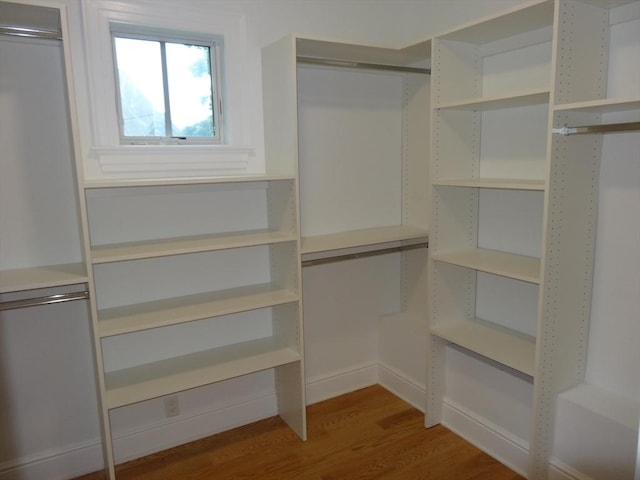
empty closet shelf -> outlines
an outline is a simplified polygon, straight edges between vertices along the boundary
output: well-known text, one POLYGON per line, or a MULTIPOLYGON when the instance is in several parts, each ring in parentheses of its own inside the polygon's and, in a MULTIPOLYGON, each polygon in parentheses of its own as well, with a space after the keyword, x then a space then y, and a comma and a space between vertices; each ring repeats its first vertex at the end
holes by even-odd
POLYGON ((543 191, 545 187, 545 181, 536 179, 495 178, 470 178, 466 179, 447 179, 437 180, 432 183, 436 186, 467 187, 475 188, 494 189, 517 190, 543 191))
POLYGON ((82 284, 88 281, 83 263, 73 263, 71 264, 61 264, 17 269, 3 270, 0 271, 0 293, 6 293, 37 289, 82 284))
POLYGON ((521 92, 502 96, 485 97, 452 102, 443 103, 436 106, 437 109, 464 110, 470 110, 474 111, 485 110, 493 110, 507 108, 511 108, 548 103, 550 93, 548 89, 538 89, 525 92, 521 92))
POLYGON ((432 254, 433 260, 452 264, 518 280, 536 284, 540 284, 540 260, 537 258, 512 254, 491 250, 475 248, 432 254))
POLYGON ((534 364, 535 354, 535 339, 526 335, 477 319, 472 321, 459 321, 438 325, 431 327, 431 333, 445 340, 530 376, 534 376, 535 370, 534 364))
POLYGON ((105 337, 177 324, 268 307, 298 301, 298 295, 294 292, 268 284, 263 284, 166 299, 138 304, 98 310, 98 333, 100 337, 105 337))
POLYGON ((270 244, 296 240, 296 234, 289 232, 259 230, 257 231, 239 232, 211 235, 204 235, 182 238, 175 238, 98 246, 92 247, 92 263, 97 264, 185 254, 228 249, 270 244))
POLYGON ((372 245, 400 241, 423 239, 427 238, 428 234, 427 230, 415 227, 399 225, 391 226, 362 229, 348 231, 322 235, 306 236, 302 237, 301 254, 306 254, 372 245))
POLYGON ((105 373, 106 391, 106 406, 110 409, 202 386, 295 362, 300 361, 300 354, 277 338, 264 338, 190 354, 116 371, 105 373))

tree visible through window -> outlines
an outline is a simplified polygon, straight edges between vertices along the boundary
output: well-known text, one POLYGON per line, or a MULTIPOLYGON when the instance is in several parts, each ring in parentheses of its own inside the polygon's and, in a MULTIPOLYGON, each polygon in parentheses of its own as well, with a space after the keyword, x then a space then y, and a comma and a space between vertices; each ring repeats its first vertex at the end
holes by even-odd
POLYGON ((212 143, 220 142, 219 113, 217 109, 217 89, 215 71, 215 44, 203 44, 181 43, 126 35, 114 34, 114 44, 119 92, 120 130, 124 141, 160 141, 165 138, 177 138, 212 143))

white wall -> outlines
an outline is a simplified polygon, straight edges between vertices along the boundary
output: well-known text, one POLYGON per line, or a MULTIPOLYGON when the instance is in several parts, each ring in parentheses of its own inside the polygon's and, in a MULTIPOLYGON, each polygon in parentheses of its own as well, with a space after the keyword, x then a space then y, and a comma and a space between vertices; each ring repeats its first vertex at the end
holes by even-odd
MULTIPOLYGON (((11 417, 1 425, 0 479, 63 478, 99 468, 101 460, 95 394, 87 367, 92 363, 83 311, 67 319, 67 310, 52 309, 51 313, 21 313, 31 319, 18 328, 4 324, 0 339, 42 354, 28 357, 23 349, 2 349, 0 391, 4 403, 17 401, 18 395, 38 399, 39 415, 13 409, 11 417), (56 426, 54 436, 28 435, 42 428, 42 418, 60 418, 71 405, 84 406, 73 410, 73 420, 56 426), (59 379, 80 379, 68 388, 49 387, 40 381, 44 361, 48 371, 59 379), (38 324, 45 315, 47 321, 65 328, 43 330, 38 324), (69 369, 69 363, 83 368, 80 375, 69 369)), ((307 36, 388 46, 403 46, 476 17, 519 3, 515 0, 388 0, 384 1, 342 0, 268 0, 258 1, 219 0, 194 2, 206 9, 222 8, 246 15, 248 92, 252 137, 260 156, 263 144, 260 51, 262 47, 292 32, 307 36)), ((629 212, 638 211, 639 192, 637 162, 623 165, 607 160, 603 174, 593 306, 593 329, 590 339, 587 380, 626 397, 637 395, 640 383, 636 369, 638 357, 638 268, 640 257, 638 246, 638 223, 629 222, 629 212), (615 287, 623 277, 629 293, 615 287), (609 327, 611 320, 617 324, 615 330, 609 327)), ((118 459, 122 460, 233 425, 245 417, 232 415, 235 398, 249 398, 256 415, 268 416, 275 411, 271 379, 269 373, 255 377, 252 385, 245 378, 226 385, 209 387, 180 396, 182 414, 178 422, 166 423, 161 402, 152 401, 114 412, 113 419, 118 459)), ((71 16, 75 76, 83 141, 87 142, 89 117, 84 79, 78 0, 65 0, 71 16)), ((312 357, 313 377, 318 378, 340 369, 339 365, 329 364, 322 370, 322 352, 314 350, 314 342, 329 338, 339 325, 312 324, 307 329, 307 348, 312 357)), ((374 332, 366 331, 367 344, 375 345, 374 332)), ((308 285, 317 280, 317 272, 308 274, 308 285)), ((345 358, 345 362, 357 363, 360 359, 345 358)))

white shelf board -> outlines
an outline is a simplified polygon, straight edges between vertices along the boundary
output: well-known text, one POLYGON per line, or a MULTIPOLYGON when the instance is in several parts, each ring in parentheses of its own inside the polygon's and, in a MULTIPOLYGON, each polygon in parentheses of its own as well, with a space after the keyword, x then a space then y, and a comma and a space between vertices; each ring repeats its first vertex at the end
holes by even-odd
POLYGON ((523 373, 533 377, 535 373, 535 339, 526 335, 477 319, 472 321, 459 321, 437 325, 431 328, 431 333, 443 339, 523 373))
POLYGON ((283 180, 294 180, 296 175, 247 175, 245 176, 228 176, 206 177, 190 177, 143 179, 131 179, 85 180, 84 185, 85 189, 133 187, 162 186, 185 185, 198 185, 209 184, 232 183, 261 182, 283 180))
POLYGON ((73 263, 71 264, 62 264, 27 268, 4 270, 0 270, 0 293, 6 293, 53 287, 65 286, 86 283, 88 280, 84 264, 82 263, 73 263))
POLYGON ((225 234, 205 235, 191 237, 144 241, 91 247, 92 264, 97 264, 167 256, 246 247, 291 241, 297 240, 295 234, 291 233, 256 230, 258 231, 237 232, 225 234))
POLYGON ((494 15, 476 20, 450 31, 445 32, 437 37, 452 40, 477 44, 484 44, 518 35, 530 31, 553 25, 554 7, 554 2, 547 0, 535 0, 498 13, 494 15))
POLYGON ((364 45, 308 38, 296 37, 296 55, 300 56, 356 62, 409 66, 415 66, 416 62, 420 62, 429 59, 431 53, 430 40, 426 40, 407 47, 398 49, 368 45, 364 45))
POLYGON ((98 333, 99 337, 105 337, 183 323, 203 319, 278 305, 298 301, 298 295, 294 292, 277 288, 269 284, 257 285, 167 299, 139 304, 106 309, 98 311, 98 333))
POLYGON ((540 284, 540 260, 537 258, 512 254, 491 250, 475 248, 439 253, 431 253, 434 260, 448 263, 489 273, 519 280, 536 284, 540 284))
POLYGON ((548 104, 551 92, 547 89, 537 89, 526 92, 521 92, 500 96, 476 98, 443 103, 435 106, 436 109, 465 110, 493 110, 543 104, 548 104))
POLYGON ((640 97, 630 97, 628 98, 614 98, 564 104, 554 106, 554 110, 558 112, 567 111, 579 111, 598 114, 622 112, 636 110, 640 110, 640 97))
POLYGON ((446 179, 434 181, 433 185, 438 186, 469 187, 491 189, 522 190, 544 191, 545 187, 545 181, 538 179, 521 179, 499 178, 474 178, 470 179, 446 179))
POLYGON ((106 389, 106 407, 111 409, 189 389, 198 387, 279 366, 300 361, 300 354, 273 338, 269 337, 199 352, 107 373, 105 377, 106 389))
POLYGON ((301 244, 301 254, 305 254, 371 245, 398 241, 419 239, 428 237, 427 230, 419 228, 407 226, 389 226, 383 227, 355 230, 323 235, 303 237, 301 244))

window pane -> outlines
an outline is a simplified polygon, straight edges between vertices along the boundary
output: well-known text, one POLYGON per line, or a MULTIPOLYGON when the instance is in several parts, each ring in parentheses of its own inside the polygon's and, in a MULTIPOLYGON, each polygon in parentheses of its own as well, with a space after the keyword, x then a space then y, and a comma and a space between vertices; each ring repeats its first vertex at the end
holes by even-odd
POLYGON ((160 43, 156 41, 143 40, 115 37, 115 45, 123 128, 123 136, 166 136, 162 65, 160 43))
POLYGON ((210 47, 170 43, 166 43, 166 55, 169 97, 173 134, 174 136, 195 137, 215 137, 211 72, 210 47))

